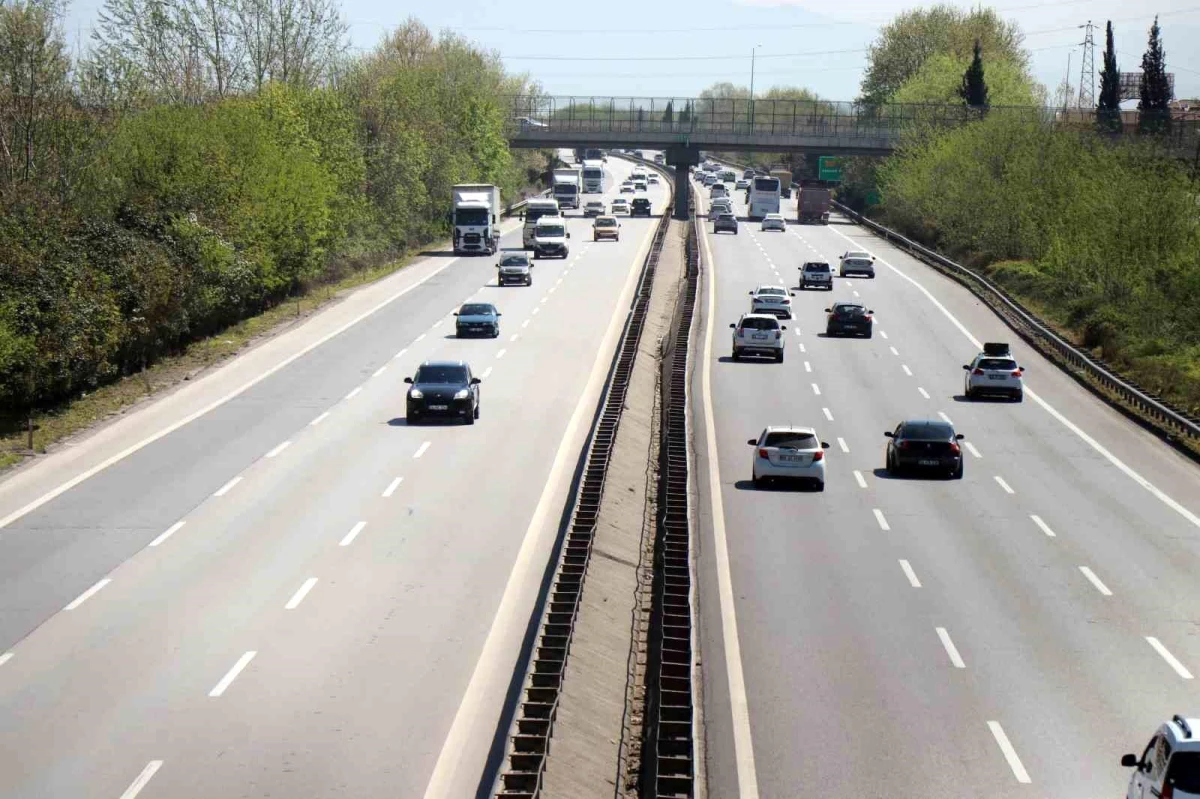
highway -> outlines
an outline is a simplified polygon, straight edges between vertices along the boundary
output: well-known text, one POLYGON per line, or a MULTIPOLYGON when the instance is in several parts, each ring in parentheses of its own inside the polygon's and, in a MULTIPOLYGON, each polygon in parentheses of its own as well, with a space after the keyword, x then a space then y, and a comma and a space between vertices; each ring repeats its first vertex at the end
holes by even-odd
POLYGON ((705 315, 693 391, 702 526, 699 596, 709 797, 1094 797, 1123 795, 1130 771, 1118 765, 1122 753, 1140 751, 1161 720, 1196 709, 1195 673, 1200 670, 1200 518, 1200 469, 1109 408, 1028 348, 965 289, 836 216, 829 226, 795 224, 795 201, 784 201, 788 232, 759 232, 736 191, 735 210, 743 220, 738 235, 705 233, 703 251, 712 279, 698 305, 705 315), (795 285, 804 260, 836 261, 849 248, 878 255, 876 280, 836 278, 833 292, 796 290, 784 364, 730 358, 729 324, 750 308, 747 292, 759 284, 795 285), (750 439, 770 424, 812 425, 828 444, 826 492, 752 488, 750 439), (948 418, 966 438, 965 479, 894 478, 883 471, 885 432, 905 418, 948 418), (1026 374, 1026 401, 964 401, 962 368, 983 341, 1009 341, 1026 374), (860 300, 877 313, 873 339, 826 339, 823 310, 835 299, 860 300))
MULTIPOLYGON (((312 343, 247 377, 236 362, 190 386, 200 410, 172 419, 165 409, 192 401, 183 393, 141 411, 162 424, 124 440, 101 433, 0 487, 0 654, 0 795, 7 797, 463 797, 475 795, 570 483, 656 219, 623 219, 620 242, 591 242, 589 221, 570 211, 571 255, 567 260, 536 260, 532 288, 495 286, 495 259, 432 254, 385 281, 379 302, 337 328, 322 315, 262 348, 269 354, 295 336, 312 343), (481 417, 476 426, 405 424, 403 381, 423 360, 465 358, 482 378, 481 417), (451 313, 465 300, 495 302, 504 316, 498 339, 456 340, 451 313)), ((608 164, 608 200, 633 166, 614 157, 608 164)), ((668 188, 649 187, 655 214, 665 209, 668 188)), ((520 228, 508 222, 502 246, 520 247, 520 228)))

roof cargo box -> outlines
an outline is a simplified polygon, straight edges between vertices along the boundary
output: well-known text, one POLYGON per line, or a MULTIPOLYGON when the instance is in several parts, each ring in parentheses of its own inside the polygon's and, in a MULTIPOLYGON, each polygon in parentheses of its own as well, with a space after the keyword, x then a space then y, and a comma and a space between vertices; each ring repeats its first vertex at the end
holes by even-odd
POLYGON ((1010 348, 1008 343, 1002 342, 985 342, 983 348, 984 354, 990 357, 1002 357, 1010 355, 1010 348))

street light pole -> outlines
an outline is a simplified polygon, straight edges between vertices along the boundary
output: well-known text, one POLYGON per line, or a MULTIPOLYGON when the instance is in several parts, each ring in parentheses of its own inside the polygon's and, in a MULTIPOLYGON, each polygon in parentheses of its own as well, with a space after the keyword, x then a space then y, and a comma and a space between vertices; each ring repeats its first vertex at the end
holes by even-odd
POLYGON ((754 118, 754 86, 756 50, 763 45, 757 43, 752 49, 751 81, 750 82, 750 121, 751 133, 753 132, 754 118))

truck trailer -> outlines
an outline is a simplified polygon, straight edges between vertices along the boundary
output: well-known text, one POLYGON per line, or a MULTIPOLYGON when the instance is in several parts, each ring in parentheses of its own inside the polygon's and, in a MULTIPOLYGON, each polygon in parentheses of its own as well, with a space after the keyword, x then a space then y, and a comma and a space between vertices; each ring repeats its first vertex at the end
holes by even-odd
POLYGON ((812 223, 828 224, 830 213, 832 190, 826 182, 817 180, 802 180, 798 189, 798 222, 803 223, 814 222, 812 223))

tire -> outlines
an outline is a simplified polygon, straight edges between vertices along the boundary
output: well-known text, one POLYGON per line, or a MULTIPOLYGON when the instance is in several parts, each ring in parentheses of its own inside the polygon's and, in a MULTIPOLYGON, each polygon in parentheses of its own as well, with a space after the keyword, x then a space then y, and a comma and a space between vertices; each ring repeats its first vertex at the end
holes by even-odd
POLYGON ((474 425, 476 417, 476 413, 472 412, 467 415, 464 419, 464 423, 467 425, 474 425))
POLYGON ((833 337, 834 335, 833 331, 827 327, 825 334, 826 337, 833 337))
POLYGON ((776 355, 775 359, 777 363, 784 363, 784 351, 781 349, 776 355))
POLYGON ((537 250, 534 250, 532 257, 535 261, 539 258, 539 254, 537 250))
POLYGON ((1013 399, 1015 402, 1020 403, 1023 401, 1023 390, 1014 394, 1013 399))
POLYGON ((964 469, 963 465, 960 459, 960 463, 955 471, 951 472, 950 477, 952 479, 959 480, 963 479, 964 469))
POLYGON ((868 330, 865 337, 869 339, 873 339, 873 330, 868 330))
POLYGON ((498 326, 497 326, 493 329, 492 338, 498 338, 500 335, 500 330, 498 326))
POLYGON ((740 361, 742 355, 741 350, 735 347, 732 352, 732 358, 735 362, 740 361))
POLYGON ((762 485, 763 481, 752 472, 752 477, 751 481, 754 488, 759 489, 762 485))
POLYGON ((479 403, 477 402, 474 409, 473 418, 477 420, 480 416, 481 412, 479 403))
POLYGON ((969 385, 965 387, 964 394, 965 398, 969 400, 974 400, 976 396, 974 389, 969 385))
POLYGON ((409 426, 416 425, 420 423, 420 416, 417 414, 406 414, 406 421, 409 426))
POLYGON ((815 490, 818 492, 824 492, 825 488, 825 481, 821 481, 815 484, 815 490))
POLYGON ((532 280, 531 276, 528 276, 525 281, 525 285, 528 287, 532 287, 532 280))

